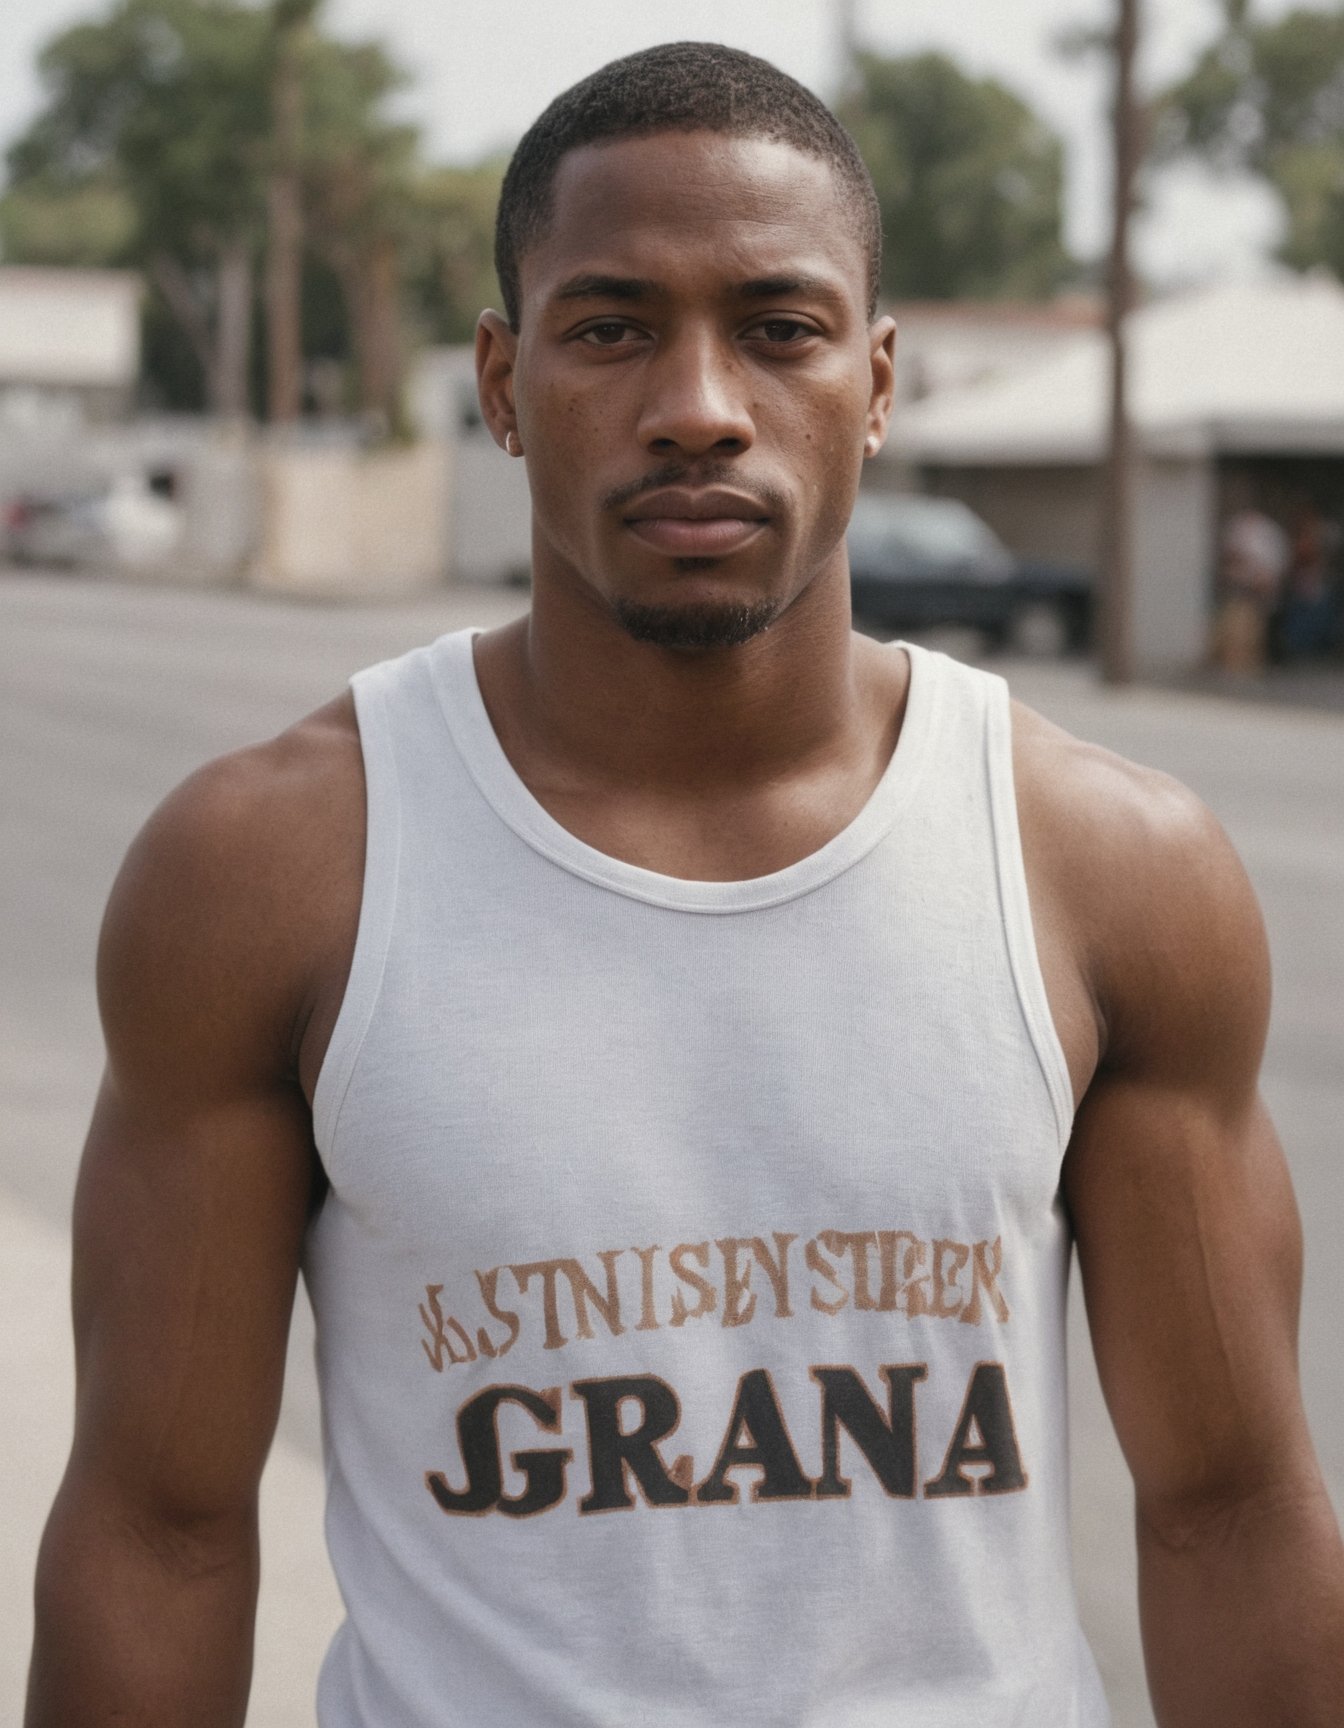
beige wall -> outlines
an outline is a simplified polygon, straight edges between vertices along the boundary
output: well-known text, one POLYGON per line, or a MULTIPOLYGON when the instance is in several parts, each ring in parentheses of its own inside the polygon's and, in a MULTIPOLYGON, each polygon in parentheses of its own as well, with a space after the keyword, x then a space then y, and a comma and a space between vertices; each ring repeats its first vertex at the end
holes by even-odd
POLYGON ((412 447, 367 453, 341 448, 271 448, 262 457, 263 519, 260 549, 249 580, 258 589, 320 598, 391 599, 419 594, 443 583, 448 576, 448 492, 451 459, 445 446, 425 439, 412 447))

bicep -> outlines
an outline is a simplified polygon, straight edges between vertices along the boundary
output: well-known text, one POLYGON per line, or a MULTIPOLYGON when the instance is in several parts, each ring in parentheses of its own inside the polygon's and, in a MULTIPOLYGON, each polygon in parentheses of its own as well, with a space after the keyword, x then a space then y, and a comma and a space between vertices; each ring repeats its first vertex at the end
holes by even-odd
POLYGON ((309 1117, 288 1057, 293 1015, 292 967, 272 930, 287 923, 282 880, 262 880, 256 814, 239 770, 224 764, 191 782, 155 817, 129 856, 111 898, 99 953, 99 994, 109 1058, 77 1185, 73 1230, 77 1397, 72 1473, 96 1481, 148 1515, 188 1522, 233 1516, 249 1508, 277 1416, 289 1319, 313 1168, 309 1117))
POLYGON ((1102 1385, 1143 1505, 1158 1511, 1206 1505, 1256 1492, 1294 1466, 1305 1440, 1295 1349, 1301 1274, 1301 1232, 1286 1161, 1258 1092, 1258 1073, 1268 1019, 1270 970, 1259 908, 1239 861, 1215 821, 1186 794, 1166 795, 1130 877, 1139 887, 1115 895, 1103 1007, 1109 1035, 1106 1057, 1082 1104, 1065 1166, 1065 1192, 1073 1218, 1088 1313, 1102 1385))

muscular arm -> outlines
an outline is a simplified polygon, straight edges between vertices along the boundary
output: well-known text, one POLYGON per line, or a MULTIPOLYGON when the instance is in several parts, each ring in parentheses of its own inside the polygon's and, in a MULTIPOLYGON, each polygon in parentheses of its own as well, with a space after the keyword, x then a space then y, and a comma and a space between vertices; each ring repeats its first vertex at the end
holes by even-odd
POLYGON ((309 1000, 315 924, 303 909, 321 894, 324 861, 295 836, 324 747, 299 729, 287 739, 205 769, 167 802, 132 849, 109 904, 99 956, 99 992, 109 1059, 76 1190, 74 1300, 77 1384, 75 1442, 39 1555, 28 1728, 82 1728, 124 1722, 143 1728, 213 1728, 245 1719, 257 1578, 257 1486, 278 1413, 289 1317, 314 1171, 308 1109, 295 1075, 296 1041, 309 1000))
POLYGON ((1155 1712, 1164 1728, 1321 1728, 1344 1721, 1344 1551, 1307 1431, 1296 1368, 1302 1237, 1285 1161, 1256 1089, 1270 1001, 1263 927, 1248 882, 1221 830, 1191 796, 1160 777, 1094 762, 1073 764, 1088 784, 1073 788, 1087 809, 1061 848, 1070 857, 1079 944, 1087 950, 1101 1022, 1101 1060, 1081 1105, 1064 1171, 1100 1380, 1135 1483, 1143 1642, 1155 1712))

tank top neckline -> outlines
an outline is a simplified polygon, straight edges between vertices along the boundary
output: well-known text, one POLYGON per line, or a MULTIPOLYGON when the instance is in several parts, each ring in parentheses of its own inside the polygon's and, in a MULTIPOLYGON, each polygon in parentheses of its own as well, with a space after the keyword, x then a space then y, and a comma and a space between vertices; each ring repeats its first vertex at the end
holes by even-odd
POLYGON ((450 737, 470 777, 493 812, 529 847, 561 868, 601 888, 663 908, 697 913, 722 914, 762 910, 799 897, 827 884, 864 858, 885 836, 914 791, 926 757, 938 686, 936 657, 913 643, 891 643, 891 652, 906 652, 910 670, 905 716, 893 754, 872 793, 852 820, 819 849, 773 873, 739 880, 705 881, 666 875, 615 857, 585 843, 550 815, 518 775, 498 739, 484 702, 474 664, 474 639, 481 631, 471 628, 440 637, 428 650, 432 681, 450 737))

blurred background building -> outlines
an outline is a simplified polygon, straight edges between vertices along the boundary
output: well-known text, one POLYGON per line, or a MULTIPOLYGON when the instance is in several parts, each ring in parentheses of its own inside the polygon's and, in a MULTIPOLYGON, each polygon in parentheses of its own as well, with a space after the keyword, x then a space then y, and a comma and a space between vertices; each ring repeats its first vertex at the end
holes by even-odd
MULTIPOLYGON (((1344 289, 1330 273, 1210 287, 1149 302, 1132 317, 1133 416, 1138 450, 1134 632, 1140 670, 1167 673, 1201 660, 1216 599, 1220 528, 1233 510, 1232 494, 1250 486, 1264 508, 1287 522, 1305 497, 1344 501, 1344 289)), ((1018 553, 1097 568, 1100 470, 1106 443, 1107 357, 1102 332, 1078 330, 1046 355, 1020 356, 1015 343, 1006 344, 1003 363, 971 381, 935 391, 906 410, 893 441, 893 453, 928 491, 963 499, 1018 553)))
POLYGON ((10 423, 34 424, 49 420, 97 422, 127 416, 133 407, 140 370, 140 303, 143 285, 135 273, 123 270, 38 268, 0 265, 0 416, 10 423))
MULTIPOLYGON (((18 0, 21 15, 48 13, 28 114, 10 125, 0 216, 0 506, 10 559, 187 583, 230 583, 331 598, 419 593, 449 581, 526 579, 528 539, 525 475, 496 452, 476 410, 469 345, 478 309, 495 299, 491 221, 509 136, 563 77, 540 50, 544 14, 518 0, 517 33, 538 38, 490 103, 459 76, 457 108, 476 113, 476 156, 445 163, 432 147, 455 123, 428 94, 482 54, 499 72, 499 13, 463 7, 449 30, 420 34, 414 7, 359 39, 363 0, 18 0)), ((1019 561, 1052 560, 1093 576, 1100 570, 1106 394, 1101 200, 1078 220, 1079 160, 1095 182, 1116 9, 1108 0, 1030 0, 1012 29, 985 30, 982 0, 949 21, 945 7, 795 0, 740 30, 741 42, 798 70, 834 100, 872 167, 887 235, 882 294, 900 324, 898 421, 891 448, 866 478, 877 491, 922 491, 961 499, 1019 561), (1072 78, 1092 131, 1061 123, 1060 89, 1072 78)), ((1336 658, 1340 650, 1341 429, 1334 399, 1344 394, 1339 277, 1344 268, 1344 9, 1327 2, 1183 0, 1148 14, 1139 235, 1167 224, 1131 319, 1137 471, 1133 641, 1139 670, 1164 673, 1201 662, 1227 585, 1223 535, 1235 506, 1258 510, 1287 536, 1291 551, 1265 625, 1265 647, 1336 658), (1227 185, 1253 191, 1272 218, 1224 281, 1208 244, 1227 185), (1273 623, 1306 581, 1326 595, 1314 637, 1273 623)), ((611 31, 564 50, 594 63, 660 35, 660 29, 595 0, 611 31)), ((677 26, 706 34, 707 6, 694 0, 677 26)))

